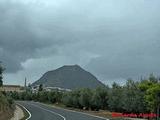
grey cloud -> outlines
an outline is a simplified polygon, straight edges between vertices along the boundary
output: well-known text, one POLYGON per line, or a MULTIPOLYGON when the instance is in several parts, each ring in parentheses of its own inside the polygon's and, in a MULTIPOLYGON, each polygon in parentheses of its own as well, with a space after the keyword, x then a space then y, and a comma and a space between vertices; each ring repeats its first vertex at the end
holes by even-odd
MULTIPOLYGON (((0 4, 0 11, 2 16, 0 18, 0 46, 3 51, 1 52, 0 57, 1 60, 6 67, 6 71, 9 72, 16 72, 21 69, 22 69, 21 63, 30 58, 40 57, 44 55, 42 54, 40 55, 41 50, 43 50, 49 47, 51 47, 52 54, 56 54, 56 46, 58 45, 65 44, 64 37, 60 38, 60 34, 59 37, 56 32, 53 31, 50 35, 52 37, 48 37, 46 34, 44 37, 41 37, 41 33, 37 34, 34 30, 34 26, 32 26, 32 10, 29 9, 27 5, 20 3, 15 2, 15 3, 8 0, 9 1, 5 1, 0 4), (57 35, 57 37, 55 36, 53 35, 57 35), (38 52, 39 54, 36 53, 38 52)), ((46 53, 42 51, 42 53, 47 54, 49 53, 46 53)))
POLYGON ((31 60, 42 58, 61 56, 66 59, 61 62, 56 59, 57 64, 61 64, 65 61, 68 63, 79 63, 90 71, 99 76, 103 76, 103 79, 113 79, 133 77, 143 75, 152 72, 159 74, 159 68, 158 66, 160 59, 159 53, 160 49, 159 35, 160 27, 160 19, 159 10, 160 1, 158 0, 105 0, 83 0, 79 1, 71 0, 62 0, 58 1, 47 0, 45 1, 41 0, 34 2, 29 2, 25 3, 25 1, 15 0, 16 2, 9 1, 0 3, 0 58, 7 66, 8 72, 14 72, 22 69, 21 63, 25 63, 29 59, 33 59, 31 60))
POLYGON ((4 12, 2 14, 0 26, 0 46, 3 50, 3 53, 0 54, 0 57, 3 62, 6 66, 7 67, 7 71, 11 72, 15 72, 19 69, 21 68, 20 63, 25 60, 29 57, 31 57, 32 53, 34 53, 35 49, 40 47, 40 46, 36 40, 36 36, 31 32, 29 24, 29 18, 27 17, 25 8, 23 9, 22 5, 12 4, 10 2, 9 6, 6 2, 5 6, 4 8, 4 4, 1 4, 0 8, 2 8, 0 11, 4 12))

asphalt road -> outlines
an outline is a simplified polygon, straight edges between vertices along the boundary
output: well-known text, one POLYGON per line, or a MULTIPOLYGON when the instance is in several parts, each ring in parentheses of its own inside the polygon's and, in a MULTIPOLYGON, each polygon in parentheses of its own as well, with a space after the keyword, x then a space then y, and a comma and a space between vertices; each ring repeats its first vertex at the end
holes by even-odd
POLYGON ((95 116, 92 116, 82 113, 74 111, 66 110, 67 109, 56 108, 45 105, 41 103, 35 102, 22 101, 18 101, 17 103, 25 107, 31 114, 31 118, 28 120, 108 120, 104 118, 101 118, 95 116))

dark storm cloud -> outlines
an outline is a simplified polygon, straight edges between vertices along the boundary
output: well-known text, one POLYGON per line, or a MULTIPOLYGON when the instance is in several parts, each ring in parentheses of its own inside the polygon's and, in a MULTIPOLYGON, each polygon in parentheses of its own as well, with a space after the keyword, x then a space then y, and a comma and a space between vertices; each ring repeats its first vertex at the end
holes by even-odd
MULTIPOLYGON (((56 32, 49 33, 51 34, 50 36, 52 37, 44 36, 38 35, 43 33, 38 33, 38 34, 33 30, 35 29, 32 22, 32 9, 30 10, 31 7, 29 5, 20 3, 21 2, 15 2, 8 0, 4 1, 0 1, 0 12, 1 13, 0 20, 0 46, 1 50, 0 55, 0 60, 4 62, 3 63, 7 69, 5 70, 8 72, 16 72, 22 68, 21 63, 30 58, 40 57, 44 55, 37 55, 36 52, 46 48, 46 47, 55 46, 60 44, 60 45, 65 43, 66 42, 58 39, 60 39, 59 34, 58 36, 56 32)), ((52 54, 56 53, 56 48, 52 47, 52 54)), ((48 54, 50 53, 45 53, 48 54)))
POLYGON ((32 56, 36 49, 41 47, 41 46, 38 42, 36 36, 32 33, 30 23, 30 19, 27 14, 28 14, 25 8, 25 5, 24 7, 22 6, 24 5, 11 3, 9 1, 0 4, 1 17, 0 22, 0 46, 2 49, 2 53, 1 51, 0 57, 4 64, 6 65, 8 73, 9 72, 15 72, 21 68, 21 64, 20 66, 21 61, 23 61, 32 56))
POLYGON ((90 71, 99 76, 103 76, 101 80, 125 78, 139 76, 148 74, 152 72, 160 74, 160 70, 158 66, 160 63, 160 57, 159 53, 160 49, 160 18, 159 9, 160 1, 158 0, 82 0, 78 1, 72 0, 59 0, 55 1, 49 0, 5 0, 0 3, 0 58, 7 66, 8 72, 15 72, 23 68, 23 65, 30 67, 39 65, 35 62, 42 63, 47 60, 48 65, 62 65, 67 63, 80 64, 90 71))

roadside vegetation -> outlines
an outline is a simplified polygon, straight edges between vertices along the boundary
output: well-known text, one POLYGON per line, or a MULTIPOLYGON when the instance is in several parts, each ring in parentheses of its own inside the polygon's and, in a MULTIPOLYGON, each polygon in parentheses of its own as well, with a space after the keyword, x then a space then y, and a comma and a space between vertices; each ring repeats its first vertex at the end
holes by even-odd
POLYGON ((100 87, 95 89, 91 89, 87 88, 78 89, 68 92, 61 92, 57 90, 52 91, 48 92, 43 90, 41 86, 39 90, 37 93, 32 93, 32 92, 29 87, 26 91, 27 92, 18 93, 14 92, 8 93, 8 96, 10 96, 16 100, 32 100, 47 103, 56 104, 60 104, 64 106, 78 109, 89 110, 97 111, 102 110, 107 110, 112 112, 129 113, 134 113, 138 115, 138 114, 143 113, 156 113, 159 108, 160 98, 160 83, 158 82, 158 78, 156 78, 152 73, 148 79, 142 79, 141 81, 137 82, 131 79, 128 80, 125 85, 121 86, 116 83, 113 83, 112 87, 100 87))
MULTIPOLYGON (((0 120, 6 120, 12 117, 14 112, 14 102, 12 98, 9 96, 5 94, 7 93, 3 92, 0 91, 0 120)), ((3 85, 3 80, 2 82, 3 77, 2 74, 4 69, 3 68, 0 63, 0 87, 4 86, 3 85)))
POLYGON ((13 100, 12 99, 5 96, 0 92, 0 120, 6 120, 12 117, 14 113, 14 109, 13 100))

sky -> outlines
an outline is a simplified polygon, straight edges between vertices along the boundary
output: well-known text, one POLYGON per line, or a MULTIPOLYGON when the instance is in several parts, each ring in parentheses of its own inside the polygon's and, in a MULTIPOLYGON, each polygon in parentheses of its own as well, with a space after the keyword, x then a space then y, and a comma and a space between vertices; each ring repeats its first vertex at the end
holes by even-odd
POLYGON ((156 76, 160 76, 160 29, 160 0, 0 0, 0 60, 6 68, 4 75, 4 84, 16 84, 23 85, 26 76, 29 84, 37 80, 47 71, 56 69, 64 65, 72 65, 77 64, 93 74, 101 81, 106 84, 112 84, 113 82, 124 83, 126 79, 131 78, 138 80, 142 76, 146 76, 153 72, 156 76))

